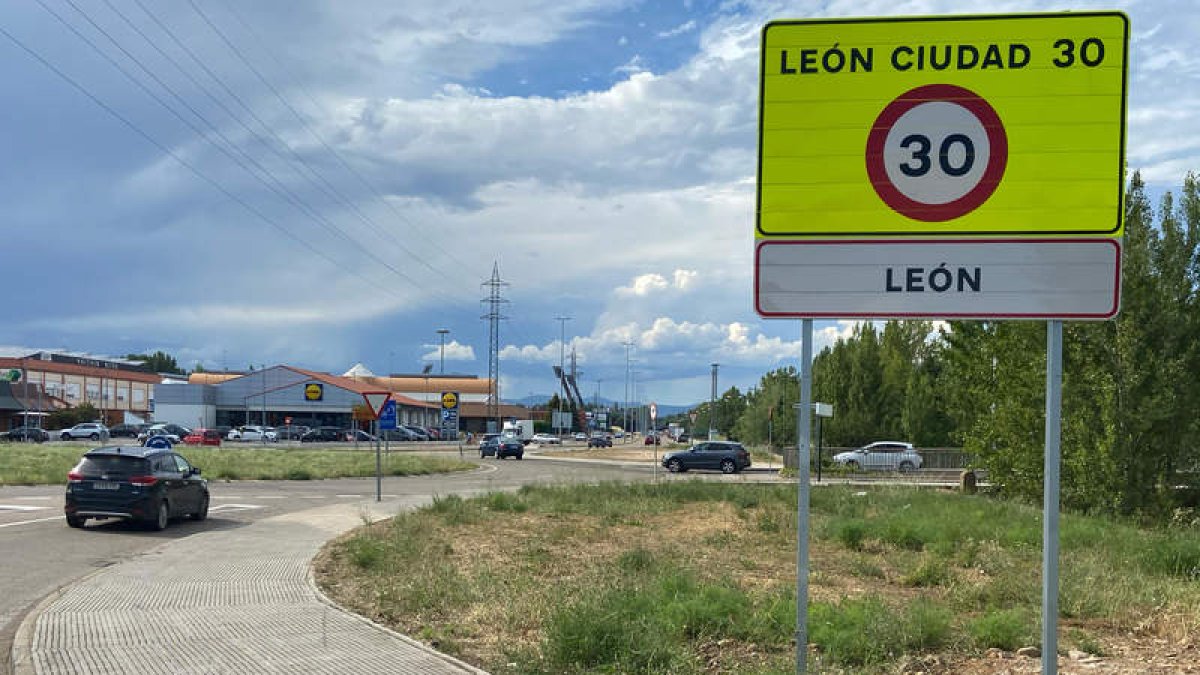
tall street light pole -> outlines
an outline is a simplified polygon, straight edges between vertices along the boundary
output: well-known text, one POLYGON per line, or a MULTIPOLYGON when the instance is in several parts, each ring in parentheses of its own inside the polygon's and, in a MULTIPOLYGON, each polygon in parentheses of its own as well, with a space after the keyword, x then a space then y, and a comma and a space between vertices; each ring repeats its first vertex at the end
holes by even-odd
POLYGON ((444 367, 445 343, 446 335, 450 332, 449 329, 442 328, 435 331, 439 334, 441 343, 440 352, 440 374, 444 374, 444 367))
POLYGON ((719 364, 715 362, 711 364, 712 370, 712 375, 711 396, 709 414, 709 423, 708 440, 715 440, 716 431, 715 422, 715 416, 716 410, 715 405, 717 396, 718 378, 718 372, 719 364))

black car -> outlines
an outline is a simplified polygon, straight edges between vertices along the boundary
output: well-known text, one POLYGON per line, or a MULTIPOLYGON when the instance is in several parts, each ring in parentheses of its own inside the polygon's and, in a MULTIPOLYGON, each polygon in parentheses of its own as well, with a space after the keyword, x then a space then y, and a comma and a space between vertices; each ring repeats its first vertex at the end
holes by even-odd
POLYGON ((109 432, 110 438, 117 438, 122 437, 133 438, 137 438, 140 433, 150 426, 147 424, 134 424, 122 423, 109 428, 109 432))
POLYGON ((595 447, 599 448, 606 447, 612 447, 612 439, 602 434, 595 434, 588 439, 588 448, 595 447))
POLYGON ((675 452, 667 454, 662 458, 662 465, 672 472, 680 472, 692 469, 706 469, 719 470, 725 473, 733 473, 752 466, 749 454, 740 443, 723 441, 707 441, 695 445, 685 451, 675 452))
POLYGON ((498 459, 503 459, 507 457, 514 457, 519 460, 523 459, 524 445, 519 439, 514 438, 502 439, 497 440, 496 451, 496 455, 498 459))
POLYGON ((341 442, 345 440, 344 431, 337 427, 318 427, 300 435, 300 442, 341 442))
POLYGON ((480 457, 498 456, 500 440, 498 435, 488 435, 479 443, 480 457))
POLYGON ((49 440, 49 433, 39 427, 21 426, 10 430, 2 435, 4 438, 10 441, 29 441, 39 443, 49 440))
POLYGON ((134 446, 103 446, 85 453, 78 464, 69 472, 64 509, 67 524, 74 528, 82 528, 88 518, 120 518, 148 523, 155 530, 165 529, 172 517, 189 516, 199 521, 207 517, 210 498, 207 480, 202 478, 200 469, 192 466, 185 458, 169 449, 134 446))

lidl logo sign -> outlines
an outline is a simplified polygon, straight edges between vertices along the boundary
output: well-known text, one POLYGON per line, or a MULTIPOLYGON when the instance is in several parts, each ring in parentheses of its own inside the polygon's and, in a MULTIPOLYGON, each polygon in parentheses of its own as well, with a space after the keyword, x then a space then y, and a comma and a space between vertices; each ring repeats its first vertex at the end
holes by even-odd
POLYGON ((441 400, 443 409, 457 409, 459 402, 458 395, 453 392, 446 392, 442 394, 441 400))
POLYGON ((318 383, 310 383, 305 386, 304 393, 306 401, 323 401, 323 385, 318 383))

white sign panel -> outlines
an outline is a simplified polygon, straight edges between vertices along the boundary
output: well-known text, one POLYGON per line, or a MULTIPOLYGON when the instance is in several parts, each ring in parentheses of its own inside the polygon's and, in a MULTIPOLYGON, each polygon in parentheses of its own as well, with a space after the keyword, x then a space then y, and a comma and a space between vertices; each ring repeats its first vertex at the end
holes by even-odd
POLYGON ((1111 319, 1119 310, 1121 243, 1115 238, 1088 239, 852 240, 760 240, 756 252, 755 308, 763 317, 798 318, 902 318, 1111 319))

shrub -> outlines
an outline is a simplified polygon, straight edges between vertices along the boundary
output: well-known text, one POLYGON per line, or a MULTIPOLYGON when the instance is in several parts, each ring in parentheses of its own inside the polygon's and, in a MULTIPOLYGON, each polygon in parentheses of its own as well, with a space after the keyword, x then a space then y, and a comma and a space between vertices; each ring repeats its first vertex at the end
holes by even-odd
POLYGON ((990 612, 967 622, 967 631, 979 647, 984 648, 993 647, 1010 651, 1017 649, 1024 644, 1028 644, 1034 633, 1025 611, 1018 609, 1009 609, 990 612))

